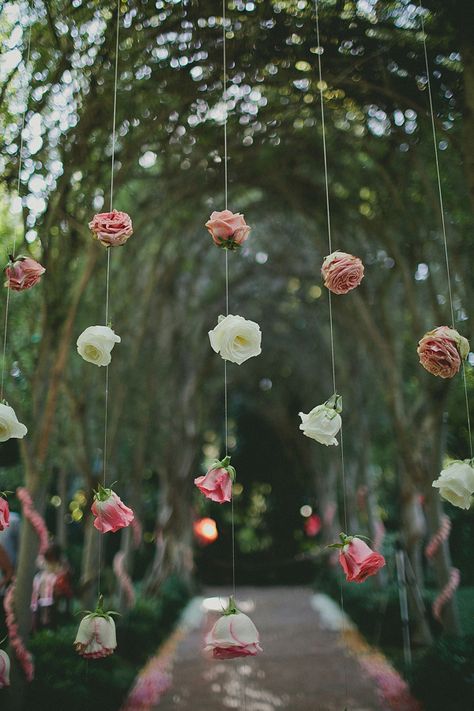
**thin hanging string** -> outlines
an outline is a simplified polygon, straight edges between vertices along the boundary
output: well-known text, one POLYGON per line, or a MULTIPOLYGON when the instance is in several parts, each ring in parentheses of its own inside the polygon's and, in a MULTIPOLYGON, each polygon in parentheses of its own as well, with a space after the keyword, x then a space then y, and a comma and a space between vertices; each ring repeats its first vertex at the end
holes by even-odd
MULTIPOLYGON (((428 57, 424 16, 424 8, 422 4, 422 0, 419 0, 421 30, 422 30, 423 51, 428 91, 429 106, 432 132, 433 148, 435 162, 441 223, 443 239, 445 260, 452 328, 455 329, 455 320, 449 255, 444 202, 441 177, 436 126, 433 101, 433 96, 431 84, 429 60, 428 57)), ((465 401, 467 425, 468 429, 470 456, 472 460, 473 457, 473 445, 471 425, 469 398, 467 384, 465 363, 463 360, 462 367, 462 373, 465 401)))
MULTIPOLYGON (((114 179, 116 136, 117 95, 118 79, 119 46, 120 24, 120 0, 117 0, 116 11, 116 30, 115 53, 114 83, 113 104, 112 133, 111 173, 110 184, 110 203, 109 210, 111 213, 113 209, 114 189, 114 179)), ((107 480, 108 448, 108 420, 109 398, 109 364, 105 368, 105 388, 104 421, 103 464, 103 487, 106 488, 107 480)), ((111 259, 111 247, 109 246, 106 251, 106 283, 105 306, 105 325, 108 326, 110 319, 110 281, 111 259)), ((98 584, 99 596, 101 593, 102 551, 102 534, 99 539, 99 563, 98 584)))
MULTIPOLYGON (((0 391, 0 403, 4 397, 4 386, 6 363, 6 355, 10 301, 10 288, 7 288, 5 310, 3 343, 2 364, 0 391)), ((26 119, 26 115, 28 108, 28 95, 25 101, 25 106, 22 117, 20 133, 17 184, 17 196, 21 200, 21 174, 23 162, 24 130, 26 119)), ((32 26, 31 22, 28 29, 27 52, 25 65, 26 71, 30 61, 32 26)), ((16 231, 14 230, 12 249, 12 255, 16 257, 16 231)))
MULTIPOLYGON (((325 116, 324 93, 324 87, 321 56, 324 50, 321 45, 320 38, 319 15, 319 1, 315 0, 315 13, 317 44, 318 81, 320 100, 323 155, 325 190, 328 244, 329 254, 333 252, 332 243, 332 228, 329 189, 328 166, 325 116)), ((335 354, 334 328, 331 291, 328 289, 329 319, 332 377, 334 396, 337 392, 335 354)), ((343 428, 341 424, 340 436, 341 473, 343 496, 343 510, 345 533, 348 534, 348 522, 347 509, 345 463, 344 451, 343 428)), ((340 587, 340 601, 342 613, 342 634, 344 639, 346 630, 343 584, 341 580, 340 587)), ((343 663, 344 673, 344 681, 346 704, 346 711, 349 707, 348 679, 346 665, 343 663)))
MULTIPOLYGON (((225 209, 228 210, 228 151, 227 128, 228 113, 227 106, 227 59, 226 36, 226 0, 222 0, 222 29, 223 51, 223 88, 224 118, 224 185, 225 209)), ((235 528, 234 505, 234 496, 232 491, 231 502, 231 530, 232 562, 232 593, 235 599, 236 589, 235 556, 235 528)), ((227 361, 224 361, 224 416, 225 438, 225 454, 228 455, 229 443, 228 408, 228 392, 227 361)), ((229 316, 229 259, 228 250, 225 248, 225 300, 226 316, 229 316)))

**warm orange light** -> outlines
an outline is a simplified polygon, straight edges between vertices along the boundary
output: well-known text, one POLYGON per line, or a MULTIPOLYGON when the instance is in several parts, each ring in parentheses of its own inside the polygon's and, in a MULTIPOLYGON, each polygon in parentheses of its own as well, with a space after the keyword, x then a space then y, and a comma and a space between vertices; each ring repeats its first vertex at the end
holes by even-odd
POLYGON ((214 542, 218 537, 218 532, 215 520, 208 518, 201 518, 194 522, 193 528, 195 537, 201 545, 207 545, 214 542))

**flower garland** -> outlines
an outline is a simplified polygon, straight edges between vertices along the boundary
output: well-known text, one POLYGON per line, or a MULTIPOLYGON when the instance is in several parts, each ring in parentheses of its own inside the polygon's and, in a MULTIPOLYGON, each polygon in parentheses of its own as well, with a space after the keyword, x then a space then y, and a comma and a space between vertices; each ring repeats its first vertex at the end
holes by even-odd
MULTIPOLYGON (((453 597, 457 588, 459 587, 461 577, 459 569, 452 567, 450 573, 448 581, 437 596, 432 604, 432 609, 433 615, 439 623, 442 619, 442 612, 443 608, 453 597)), ((452 526, 451 520, 447 515, 443 515, 439 529, 432 537, 425 548, 425 555, 431 563, 439 550, 442 544, 448 540, 452 526)))
POLYGON ((126 599, 128 607, 133 607, 135 603, 135 593, 130 575, 128 573, 125 568, 125 553, 122 551, 118 551, 114 557, 113 562, 113 569, 123 593, 126 599))
POLYGON ((29 492, 25 487, 18 487, 16 491, 17 496, 21 503, 24 516, 29 522, 35 531, 39 539, 39 554, 41 555, 45 553, 49 544, 49 536, 44 519, 37 511, 34 506, 33 501, 29 492))
POLYGON ((9 639, 10 645, 14 652, 16 657, 22 668, 28 682, 32 681, 34 677, 34 665, 32 655, 27 649, 19 633, 18 625, 15 618, 14 605, 14 597, 16 585, 16 580, 14 579, 8 588, 4 598, 4 609, 6 614, 5 618, 9 639))

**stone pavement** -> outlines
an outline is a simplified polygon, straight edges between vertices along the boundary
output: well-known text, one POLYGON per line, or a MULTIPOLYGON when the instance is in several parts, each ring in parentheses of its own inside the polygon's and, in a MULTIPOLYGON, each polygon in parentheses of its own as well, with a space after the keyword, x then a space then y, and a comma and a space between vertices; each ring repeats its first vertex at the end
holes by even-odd
POLYGON ((324 596, 319 596, 323 602, 322 607, 317 605, 310 589, 299 587, 274 587, 270 588, 239 588, 236 601, 241 610, 251 617, 259 630, 264 651, 260 656, 226 661, 211 661, 202 654, 203 636, 216 618, 212 608, 217 608, 220 602, 209 598, 229 593, 223 590, 205 591, 209 596, 200 607, 208 610, 179 645, 174 666, 172 687, 159 704, 157 711, 222 711, 233 709, 244 711, 346 711, 383 711, 373 685, 356 660, 345 651, 339 632, 331 629, 337 626, 324 609, 324 596))

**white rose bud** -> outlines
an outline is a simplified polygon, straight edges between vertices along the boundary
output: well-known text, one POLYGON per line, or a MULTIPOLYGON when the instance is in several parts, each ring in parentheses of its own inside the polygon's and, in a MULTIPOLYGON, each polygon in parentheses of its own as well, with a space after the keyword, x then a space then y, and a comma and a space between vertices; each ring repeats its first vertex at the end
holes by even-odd
POLYGON ((223 359, 240 365, 251 357, 258 356, 261 352, 261 342, 262 336, 259 325, 254 322, 237 315, 229 315, 225 317, 220 317, 217 325, 209 334, 211 346, 215 352, 220 354, 223 359))
POLYGON ((74 644, 75 650, 82 656, 89 659, 99 659, 112 655, 117 645, 115 624, 113 618, 105 614, 90 613, 84 617, 79 626, 74 644))
POLYGON ((107 366, 111 361, 111 352, 115 344, 121 342, 121 338, 110 328, 106 326, 90 326, 84 330, 77 340, 77 350, 83 359, 98 366, 107 366))
POLYGON ((433 482, 432 486, 439 489, 440 496, 455 506, 464 509, 469 509, 471 504, 471 498, 474 493, 474 469, 470 460, 463 461, 454 461, 441 471, 439 478, 433 482))
POLYGON ((10 686, 10 660, 8 654, 4 650, 0 650, 0 689, 10 686))
POLYGON ((315 407, 307 414, 300 412, 299 415, 302 421, 299 427, 305 436, 309 437, 326 446, 339 445, 335 436, 341 428, 342 424, 342 420, 340 415, 334 408, 325 403, 315 407))
POLYGON ((0 402, 0 442, 4 442, 12 438, 23 438, 27 433, 27 429, 25 425, 19 422, 13 408, 0 402))

